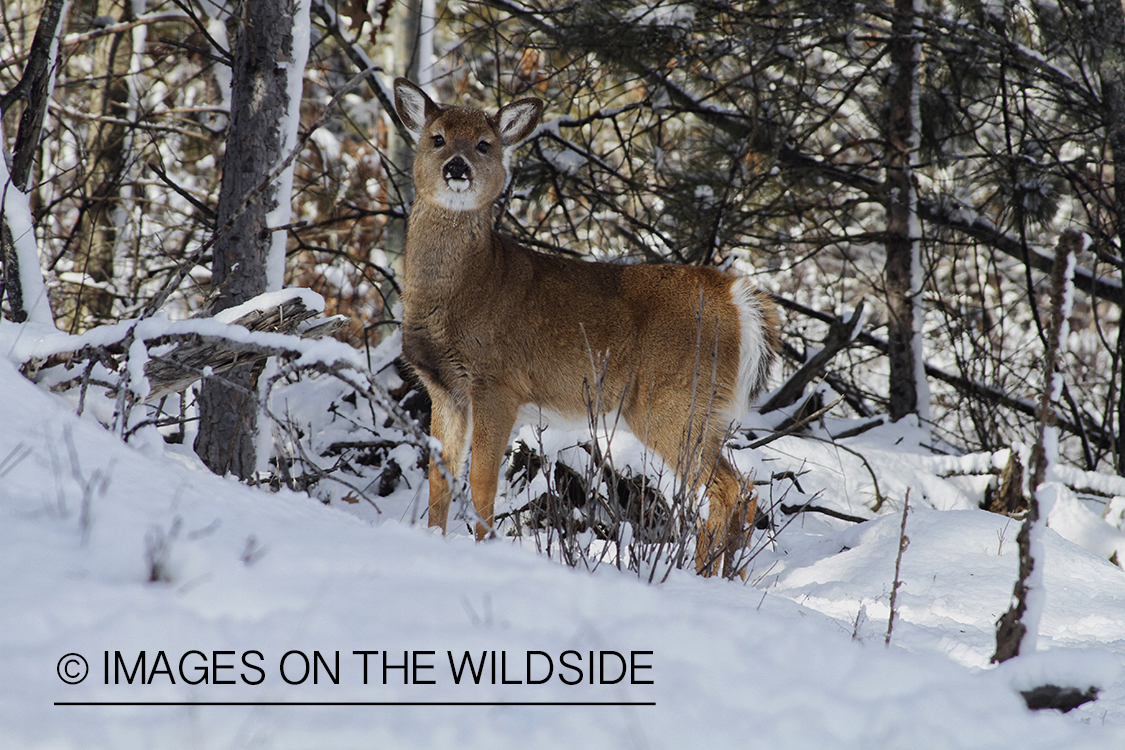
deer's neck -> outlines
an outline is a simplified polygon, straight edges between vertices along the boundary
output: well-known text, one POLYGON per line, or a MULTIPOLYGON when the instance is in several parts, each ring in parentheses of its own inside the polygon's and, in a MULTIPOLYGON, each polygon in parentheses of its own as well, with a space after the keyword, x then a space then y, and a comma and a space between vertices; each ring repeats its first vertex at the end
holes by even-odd
POLYGON ((492 224, 492 210, 456 211, 419 201, 411 211, 406 236, 406 251, 403 261, 403 301, 409 315, 440 305, 470 289, 478 291, 496 280, 496 264, 502 261, 495 254, 492 224))
POLYGON ((431 284, 439 279, 456 277, 476 271, 480 266, 492 263, 492 220, 490 207, 476 211, 454 211, 429 203, 418 203, 413 209, 409 220, 404 265, 406 285, 431 284))
POLYGON ((443 252, 470 253, 476 249, 486 247, 491 240, 492 230, 491 207, 475 211, 456 211, 428 203, 418 203, 411 212, 408 228, 407 253, 427 254, 443 252))

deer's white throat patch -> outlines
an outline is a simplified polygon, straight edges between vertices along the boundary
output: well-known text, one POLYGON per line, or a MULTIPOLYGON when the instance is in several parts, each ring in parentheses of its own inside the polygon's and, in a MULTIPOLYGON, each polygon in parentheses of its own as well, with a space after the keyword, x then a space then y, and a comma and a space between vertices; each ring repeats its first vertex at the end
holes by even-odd
POLYGON ((476 190, 472 190, 472 181, 465 179, 459 180, 445 180, 445 189, 438 190, 434 200, 444 208, 456 211, 472 211, 478 209, 479 197, 476 190))

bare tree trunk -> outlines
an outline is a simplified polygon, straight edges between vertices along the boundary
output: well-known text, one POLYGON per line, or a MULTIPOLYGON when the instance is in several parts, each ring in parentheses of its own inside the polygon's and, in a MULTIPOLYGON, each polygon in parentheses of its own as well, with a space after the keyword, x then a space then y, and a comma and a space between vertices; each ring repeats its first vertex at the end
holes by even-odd
MULTIPOLYGON (((1093 0, 1099 41, 1093 44, 1101 85, 1103 116, 1107 140, 1115 167, 1113 171, 1113 186, 1114 190, 1112 211, 1115 222, 1114 233, 1118 240, 1117 255, 1119 259, 1125 258, 1125 15, 1121 0, 1093 0)), ((1115 469, 1119 475, 1125 476, 1125 394, 1120 382, 1117 387, 1115 469)), ((1125 368, 1125 325, 1119 325, 1115 353, 1119 368, 1125 368)), ((1121 283, 1125 286, 1125 266, 1120 266, 1121 283)), ((1119 308, 1119 318, 1125 318, 1125 308, 1119 308)))
POLYGON ((15 87, 0 98, 0 119, 18 102, 23 101, 24 105, 10 161, 10 169, 5 165, 0 197, 0 261, 4 268, 0 298, 7 297, 12 320, 22 322, 30 319, 54 324, 38 264, 38 253, 29 252, 34 243, 33 237, 15 235, 12 228, 13 221, 20 223, 22 235, 31 232, 30 211, 26 209, 26 196, 54 79, 58 40, 67 4, 67 0, 49 0, 40 19, 23 75, 15 87), (8 214, 19 203, 28 216, 17 218, 8 214), (19 195, 9 195, 12 190, 18 191, 19 195))
MULTIPOLYGON (((433 48, 432 39, 434 20, 433 0, 405 0, 396 5, 395 12, 397 22, 394 35, 394 56, 399 73, 428 90, 431 77, 431 67, 433 63, 433 48)), ((410 174, 413 158, 414 144, 408 141, 401 132, 392 129, 389 133, 391 161, 403 171, 388 170, 387 177, 391 183, 387 187, 390 201, 404 200, 403 209, 413 196, 410 174)), ((404 219, 391 218, 388 222, 385 232, 384 250, 392 260, 401 257, 405 244, 406 223, 404 219)), ((384 290, 384 295, 391 294, 392 290, 389 285, 384 290)))
POLYGON ((889 416, 896 421, 909 414, 928 415, 928 396, 921 354, 922 274, 920 252, 921 232, 913 170, 917 159, 919 118, 918 82, 920 55, 920 45, 913 33, 916 16, 915 0, 896 0, 889 49, 891 73, 888 89, 888 125, 886 155, 886 203, 887 225, 885 247, 886 256, 884 273, 889 316, 888 333, 890 371, 889 392, 890 401, 889 416))
POLYGON ((55 73, 53 67, 56 61, 57 41, 60 33, 67 0, 50 0, 46 6, 37 28, 24 73, 17 85, 0 99, 0 113, 6 114, 13 104, 22 99, 25 103, 10 162, 10 171, 14 184, 22 191, 27 191, 37 148, 47 108, 48 99, 55 73))
MULTIPOLYGON (((289 115, 288 69, 294 60, 294 16, 296 3, 292 0, 245 0, 234 47, 231 113, 216 222, 220 235, 215 239, 212 272, 212 296, 207 305, 212 313, 240 304, 267 290, 267 263, 273 240, 266 218, 280 200, 289 201, 289 195, 279 195, 277 182, 258 190, 284 156, 285 139, 281 124, 289 115)), ((232 473, 243 479, 252 477, 257 467, 257 380, 261 364, 236 367, 221 379, 204 380, 200 396, 200 427, 194 450, 216 474, 232 473)))
MULTIPOLYGON (((115 275, 116 249, 119 241, 114 213, 119 209, 123 182, 127 167, 130 135, 129 88, 128 76, 133 52, 130 32, 125 31, 106 36, 96 41, 94 79, 103 82, 94 87, 90 109, 94 115, 87 140, 86 180, 89 195, 81 221, 77 245, 77 268, 95 284, 80 287, 73 302, 70 325, 62 323, 63 328, 84 328, 109 322, 113 317, 114 294, 111 290, 115 275)), ((126 0, 120 21, 133 20, 133 2, 126 0)), ((102 15, 110 15, 114 4, 111 0, 100 9, 102 15)))

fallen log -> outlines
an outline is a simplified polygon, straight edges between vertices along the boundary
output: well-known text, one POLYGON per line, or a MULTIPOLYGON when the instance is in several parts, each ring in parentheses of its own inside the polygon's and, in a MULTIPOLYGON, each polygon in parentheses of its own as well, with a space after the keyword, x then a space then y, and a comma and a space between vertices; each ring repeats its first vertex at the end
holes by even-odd
POLYGON ((242 331, 291 335, 304 339, 320 339, 342 328, 347 318, 339 316, 313 321, 321 312, 309 306, 303 294, 295 294, 267 306, 255 307, 252 302, 214 320, 224 324, 205 333, 176 331, 175 326, 148 325, 138 336, 139 325, 118 324, 89 332, 76 343, 69 339, 64 344, 67 349, 28 359, 21 368, 24 375, 34 380, 41 380, 53 370, 81 368, 73 377, 54 377, 49 389, 61 393, 77 386, 100 385, 116 393, 129 366, 129 358, 137 354, 135 347, 138 339, 144 348, 145 360, 142 374, 150 383, 143 401, 151 402, 186 389, 206 373, 221 374, 238 365, 261 361, 270 356, 267 350, 240 340, 242 331), (99 364, 108 372, 98 376, 93 369, 99 364))

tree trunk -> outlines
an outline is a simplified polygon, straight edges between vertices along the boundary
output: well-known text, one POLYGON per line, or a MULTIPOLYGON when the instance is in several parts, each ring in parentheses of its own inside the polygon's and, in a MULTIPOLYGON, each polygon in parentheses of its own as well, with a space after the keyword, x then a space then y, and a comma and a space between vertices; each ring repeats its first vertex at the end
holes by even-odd
MULTIPOLYGON (((53 325, 54 321, 42 276, 34 238, 31 213, 27 198, 34 161, 54 82, 58 43, 67 4, 66 0, 49 0, 41 15, 23 75, 15 87, 0 97, 0 118, 21 100, 24 105, 10 159, 0 171, 0 261, 4 267, 0 300, 7 296, 12 321, 18 322, 30 321, 53 325)), ((0 126, 0 147, 5 144, 0 126)))
MULTIPOLYGON (((217 214, 211 293, 208 306, 212 314, 246 301, 267 290, 267 272, 273 240, 266 216, 282 201, 290 201, 289 194, 279 195, 278 180, 262 187, 273 169, 285 156, 286 139, 283 127, 290 116, 289 70, 297 67, 294 52, 294 20, 297 4, 292 0, 246 0, 236 36, 232 77, 231 112, 217 214)), ((205 464, 218 474, 232 473, 244 480, 253 476, 257 468, 257 381, 261 364, 236 367, 223 377, 204 380, 199 399, 200 425, 194 448, 205 464)), ((304 53, 298 66, 303 69, 304 53)))
MULTIPOLYGON (((133 51, 130 32, 119 32, 96 40, 94 80, 105 82, 93 90, 90 110, 94 114, 87 140, 86 180, 88 197, 78 233, 76 266, 79 270, 95 284, 80 286, 73 301, 70 324, 63 322, 61 327, 72 331, 111 322, 113 315, 114 294, 110 288, 114 282, 118 241, 117 216, 127 167, 132 115, 129 110, 130 86, 128 79, 133 51)), ((133 20, 132 2, 125 2, 121 22, 133 20)), ((114 9, 112 1, 100 10, 107 15, 114 9)))
MULTIPOLYGON (((401 74, 424 88, 429 88, 433 58, 433 42, 434 10, 432 0, 405 0, 395 5, 396 25, 393 41, 396 65, 401 74)), ((388 170, 388 199, 393 203, 401 202, 402 209, 413 199, 411 174, 415 143, 408 142, 401 132, 392 129, 388 134, 391 146, 391 161, 402 171, 388 170)), ((392 262, 401 257, 405 244, 406 219, 390 218, 386 226, 383 247, 392 262)), ((385 297, 394 292, 388 282, 383 291, 385 297)))
MULTIPOLYGON (((1113 197, 1112 214, 1115 225, 1111 234, 1117 238, 1117 258, 1125 258, 1125 14, 1120 0, 1094 0, 1096 24, 1099 31, 1098 40, 1093 45, 1101 86, 1104 125, 1113 163, 1113 197)), ((1125 476, 1125 395, 1120 381, 1117 385, 1115 469, 1119 475, 1125 476)), ((1120 372, 1125 366, 1125 326, 1119 324, 1115 354, 1120 372)), ((1125 286, 1125 265, 1120 270, 1122 285, 1125 286)), ((1125 318, 1125 308, 1119 308, 1119 319, 1125 318)))
POLYGON ((890 374, 889 387, 889 416, 896 421, 909 414, 928 417, 928 399, 922 355, 921 320, 922 273, 920 251, 921 233, 913 171, 918 151, 919 108, 918 79, 921 46, 912 33, 916 15, 915 0, 896 0, 889 49, 891 64, 888 92, 888 122, 886 156, 886 191, 885 290, 889 315, 888 330, 890 374))

